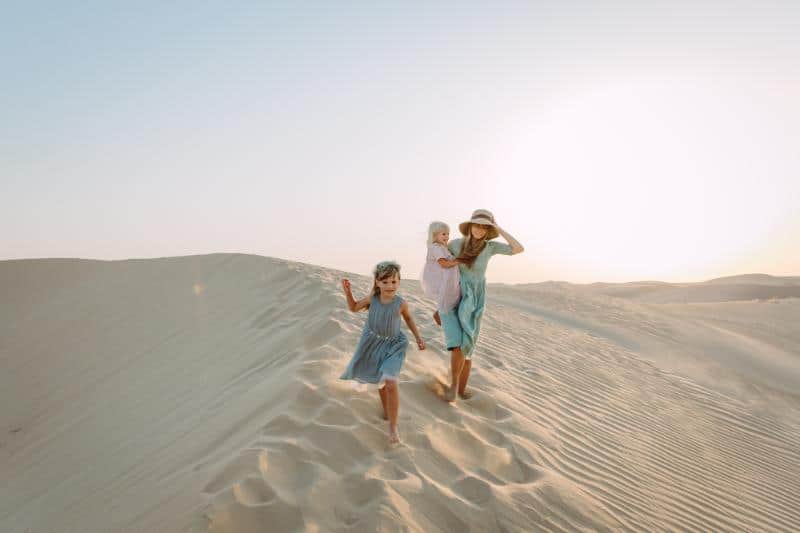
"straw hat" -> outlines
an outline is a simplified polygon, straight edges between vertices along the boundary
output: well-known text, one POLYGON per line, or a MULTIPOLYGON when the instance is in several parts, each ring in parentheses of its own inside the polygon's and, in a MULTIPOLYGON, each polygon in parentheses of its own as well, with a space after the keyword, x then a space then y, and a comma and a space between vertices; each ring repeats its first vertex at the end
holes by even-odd
POLYGON ((470 224, 477 224, 489 226, 491 227, 487 230, 486 240, 493 239, 499 235, 493 214, 489 211, 484 209, 479 209, 474 211, 470 220, 463 222, 459 225, 460 232, 465 236, 469 236, 469 228, 470 224))

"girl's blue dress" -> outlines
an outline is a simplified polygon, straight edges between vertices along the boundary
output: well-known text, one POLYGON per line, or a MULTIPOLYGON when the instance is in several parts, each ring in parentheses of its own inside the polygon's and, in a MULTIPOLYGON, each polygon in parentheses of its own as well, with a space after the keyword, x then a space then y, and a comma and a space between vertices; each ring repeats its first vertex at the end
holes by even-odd
POLYGON ((400 307, 403 301, 401 297, 396 295, 392 301, 387 304, 381 304, 379 296, 372 295, 367 319, 356 351, 346 369, 340 378, 354 380, 364 383, 380 384, 387 379, 397 379, 404 363, 408 340, 406 336, 400 331, 400 307))

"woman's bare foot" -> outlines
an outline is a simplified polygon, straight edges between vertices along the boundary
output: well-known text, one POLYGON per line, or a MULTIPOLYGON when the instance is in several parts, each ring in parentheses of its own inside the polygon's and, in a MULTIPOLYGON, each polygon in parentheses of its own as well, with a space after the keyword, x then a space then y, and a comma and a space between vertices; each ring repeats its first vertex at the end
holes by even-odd
POLYGON ((472 398, 474 394, 470 391, 465 391, 459 393, 459 397, 466 400, 472 398))
POLYGON ((451 403, 455 402, 456 398, 456 387, 452 386, 446 391, 444 398, 445 396, 445 400, 451 403))
POLYGON ((434 321, 435 321, 437 325, 441 326, 441 322, 438 310, 433 314, 434 321))
POLYGON ((398 433, 397 427, 391 427, 390 425, 389 434, 389 440, 390 444, 399 444, 400 442, 399 431, 398 433))

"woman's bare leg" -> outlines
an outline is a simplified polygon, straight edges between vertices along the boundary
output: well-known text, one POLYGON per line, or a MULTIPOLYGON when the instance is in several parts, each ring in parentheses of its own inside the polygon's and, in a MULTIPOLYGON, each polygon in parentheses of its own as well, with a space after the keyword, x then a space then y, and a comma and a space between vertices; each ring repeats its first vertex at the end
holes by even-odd
POLYGON ((458 395, 463 398, 468 398, 473 395, 465 390, 469 379, 471 367, 471 359, 465 359, 464 363, 461 369, 458 385, 458 395))
POLYGON ((384 388, 386 397, 387 413, 389 421, 389 436, 390 442, 395 443, 399 442, 399 437, 397 429, 397 422, 399 407, 399 389, 395 380, 387 380, 384 388))
POLYGON ((451 351, 451 386, 447 393, 446 399, 450 402, 454 402, 456 398, 456 391, 459 390, 459 382, 463 367, 465 363, 465 359, 460 348, 456 348, 451 351))
POLYGON ((434 320, 437 325, 441 326, 441 321, 438 309, 433 315, 434 320))
POLYGON ((387 395, 385 385, 379 389, 379 393, 383 410, 383 414, 382 416, 384 420, 388 420, 387 399, 387 395))

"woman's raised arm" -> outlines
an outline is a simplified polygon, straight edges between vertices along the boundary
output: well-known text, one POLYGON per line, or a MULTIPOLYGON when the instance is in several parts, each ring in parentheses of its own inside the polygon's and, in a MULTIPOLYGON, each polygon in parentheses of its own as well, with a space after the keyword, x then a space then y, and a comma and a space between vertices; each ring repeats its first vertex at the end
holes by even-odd
POLYGON ((518 254, 524 252, 524 247, 511 235, 499 226, 495 226, 499 233, 508 243, 511 247, 512 255, 518 254))

